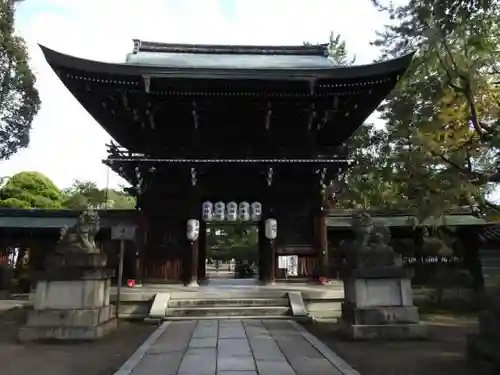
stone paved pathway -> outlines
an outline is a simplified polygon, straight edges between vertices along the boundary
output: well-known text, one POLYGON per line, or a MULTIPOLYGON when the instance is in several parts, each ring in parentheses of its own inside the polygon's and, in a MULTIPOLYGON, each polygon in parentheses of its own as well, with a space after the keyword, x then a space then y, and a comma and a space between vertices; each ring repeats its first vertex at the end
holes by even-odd
POLYGON ((299 325, 293 321, 270 320, 201 320, 197 321, 187 321, 165 322, 137 351, 122 367, 115 375, 342 375, 359 375, 357 372, 299 325))

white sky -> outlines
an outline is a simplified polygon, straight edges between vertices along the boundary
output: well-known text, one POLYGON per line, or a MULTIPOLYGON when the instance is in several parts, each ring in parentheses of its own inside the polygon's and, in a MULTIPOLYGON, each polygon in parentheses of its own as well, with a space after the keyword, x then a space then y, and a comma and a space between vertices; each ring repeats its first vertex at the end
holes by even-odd
MULTIPOLYGON (((305 42, 327 42, 330 30, 341 34, 348 44, 349 51, 357 56, 357 63, 369 63, 378 56, 377 50, 368 44, 374 39, 376 30, 381 30, 387 18, 373 9, 370 0, 27 0, 19 6, 16 20, 18 33, 26 39, 42 102, 41 110, 33 123, 30 146, 14 155, 9 161, 0 161, 0 177, 27 170, 38 171, 47 175, 61 188, 68 186, 76 179, 96 181, 101 188, 107 185, 107 168, 100 161, 106 157, 105 145, 111 138, 85 111, 66 89, 47 65, 36 43, 41 43, 54 50, 84 58, 112 62, 123 62, 127 53, 131 51, 133 38, 165 42, 237 44, 301 44, 305 42)), ((113 187, 125 182, 111 171, 108 186, 113 187)))

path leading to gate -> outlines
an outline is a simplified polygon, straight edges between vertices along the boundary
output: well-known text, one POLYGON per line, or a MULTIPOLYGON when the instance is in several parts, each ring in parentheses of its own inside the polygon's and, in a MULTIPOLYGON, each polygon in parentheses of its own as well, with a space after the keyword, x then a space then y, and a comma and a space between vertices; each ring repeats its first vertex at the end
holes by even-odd
POLYGON ((115 375, 359 375, 356 371, 296 322, 285 320, 200 320, 196 321, 164 322, 122 367, 115 375))

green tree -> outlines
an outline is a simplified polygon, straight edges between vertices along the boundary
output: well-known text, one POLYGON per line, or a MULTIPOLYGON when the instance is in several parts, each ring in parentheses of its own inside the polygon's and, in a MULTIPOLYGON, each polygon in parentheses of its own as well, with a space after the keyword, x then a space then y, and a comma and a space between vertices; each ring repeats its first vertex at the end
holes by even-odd
MULTIPOLYGON (((389 156, 391 152, 388 132, 383 129, 377 129, 372 123, 362 124, 358 130, 347 142, 350 159, 355 160, 355 164, 347 172, 340 192, 335 196, 335 206, 342 208, 352 208, 360 206, 367 208, 372 207, 380 207, 399 208, 404 203, 400 193, 400 185, 393 179, 392 166, 389 156)), ((355 62, 355 58, 349 54, 347 45, 340 35, 332 32, 329 38, 328 52, 331 59, 339 66, 349 66, 355 62)))
MULTIPOLYGON (((491 209, 498 211, 498 207, 486 199, 498 175, 499 139, 498 118, 500 98, 497 86, 500 36, 500 3, 491 1, 409 0, 405 5, 379 7, 390 15, 391 21, 379 35, 374 44, 382 48, 382 59, 395 57, 410 51, 415 52, 415 57, 406 76, 379 109, 387 127, 391 152, 387 160, 391 167, 394 179, 400 183, 401 193, 420 220, 432 218, 436 227, 424 237, 423 248, 435 254, 451 253, 446 234, 446 223, 443 219, 445 211, 453 207, 468 205, 484 214, 491 209)), ((438 301, 441 296, 444 272, 439 272, 437 286, 438 301)), ((471 275, 477 280, 482 280, 481 272, 470 268, 471 275)), ((465 249, 471 255, 475 249, 465 249)))
POLYGON ((131 209, 135 208, 135 199, 123 190, 107 189, 99 189, 95 182, 75 180, 71 187, 64 190, 66 198, 65 199, 64 206, 71 209, 84 209, 90 206, 91 207, 99 209, 105 208, 118 209, 131 209))
POLYGON ((14 18, 15 6, 18 0, 0 0, 0 160, 8 158, 18 150, 26 147, 29 143, 31 124, 40 107, 40 101, 38 92, 35 87, 35 77, 30 69, 27 48, 23 39, 14 34, 14 18))
POLYGON ((59 188, 46 176, 38 172, 21 172, 11 177, 3 186, 0 190, 0 206, 15 208, 62 208, 63 195, 59 188))
POLYGON ((401 193, 421 217, 439 217, 450 207, 468 204, 474 205, 493 206, 484 198, 491 188, 491 181, 497 170, 495 156, 498 152, 498 105, 500 97, 496 87, 499 38, 499 2, 458 1, 453 3, 445 1, 410 1, 404 6, 382 8, 393 20, 378 37, 374 44, 382 48, 383 58, 395 57, 412 50, 417 51, 414 60, 405 78, 380 109, 382 119, 386 121, 391 150, 390 161, 395 178, 403 183, 401 193))
POLYGON ((210 225, 207 231, 207 258, 226 260, 234 259, 241 260, 256 260, 258 257, 258 232, 257 227, 246 223, 235 223, 223 225, 215 224, 210 225))

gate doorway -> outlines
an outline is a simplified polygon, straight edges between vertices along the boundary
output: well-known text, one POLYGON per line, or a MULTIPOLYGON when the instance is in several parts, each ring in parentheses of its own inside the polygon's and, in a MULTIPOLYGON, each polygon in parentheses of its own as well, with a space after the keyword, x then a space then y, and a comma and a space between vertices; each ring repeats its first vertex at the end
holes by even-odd
POLYGON ((256 224, 244 222, 236 222, 234 223, 211 223, 207 224, 205 232, 205 256, 204 258, 205 272, 207 280, 224 279, 228 280, 257 279, 259 270, 260 259, 259 258, 259 231, 256 224))

